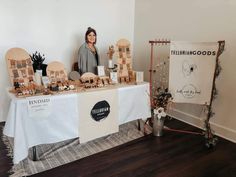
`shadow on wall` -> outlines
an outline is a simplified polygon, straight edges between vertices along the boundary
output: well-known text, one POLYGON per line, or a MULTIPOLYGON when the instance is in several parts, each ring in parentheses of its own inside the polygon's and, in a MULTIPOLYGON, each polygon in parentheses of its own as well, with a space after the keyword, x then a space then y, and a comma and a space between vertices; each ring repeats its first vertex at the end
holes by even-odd
MULTIPOLYGON (((70 66, 73 66, 74 63, 77 62, 78 58, 78 51, 80 47, 85 41, 84 35, 81 31, 80 33, 73 36, 73 40, 72 41, 73 45, 71 46, 73 46, 71 51, 70 66)), ((70 72, 72 68, 68 68, 68 69, 70 72)))

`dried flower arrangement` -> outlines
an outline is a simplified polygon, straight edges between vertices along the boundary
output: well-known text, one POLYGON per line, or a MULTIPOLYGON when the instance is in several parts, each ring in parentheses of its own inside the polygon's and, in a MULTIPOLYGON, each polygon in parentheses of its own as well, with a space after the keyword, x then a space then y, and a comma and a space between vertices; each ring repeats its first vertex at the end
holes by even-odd
POLYGON ((156 136, 161 136, 160 132, 164 125, 164 119, 168 117, 166 112, 167 112, 170 107, 172 103, 172 95, 169 93, 167 88, 165 89, 161 89, 160 87, 156 88, 154 86, 153 91, 153 95, 151 98, 152 117, 146 120, 144 128, 144 133, 148 132, 147 130, 149 126, 153 128, 153 134, 156 136), (155 130, 157 128, 155 124, 157 123, 155 122, 160 122, 161 120, 162 127, 158 126, 158 129, 160 130, 155 130), (156 133, 158 131, 157 135, 156 133))

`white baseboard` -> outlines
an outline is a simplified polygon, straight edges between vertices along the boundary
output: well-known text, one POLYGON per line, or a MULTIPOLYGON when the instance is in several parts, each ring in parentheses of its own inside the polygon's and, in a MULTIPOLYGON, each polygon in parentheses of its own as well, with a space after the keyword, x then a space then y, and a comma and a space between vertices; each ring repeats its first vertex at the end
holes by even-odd
MULTIPOLYGON (((204 123, 202 119, 193 115, 187 113, 176 109, 173 109, 169 111, 168 114, 174 118, 199 128, 202 129, 204 128, 204 123)), ((212 129, 215 133, 217 135, 232 142, 236 143, 236 130, 231 129, 227 127, 220 125, 210 121, 211 127, 212 129)))

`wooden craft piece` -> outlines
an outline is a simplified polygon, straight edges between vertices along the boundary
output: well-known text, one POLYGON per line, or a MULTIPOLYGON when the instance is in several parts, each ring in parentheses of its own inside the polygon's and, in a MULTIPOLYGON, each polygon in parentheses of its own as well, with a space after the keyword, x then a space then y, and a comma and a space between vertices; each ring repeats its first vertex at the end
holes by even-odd
POLYGON ((94 88, 98 86, 98 83, 99 77, 93 73, 89 72, 85 73, 81 76, 81 77, 80 79, 85 88, 94 88))
POLYGON ((110 45, 107 53, 108 57, 108 68, 112 69, 114 67, 113 64, 113 60, 112 62, 113 56, 114 52, 115 53, 114 47, 112 44, 111 47, 110 45))
POLYGON ((89 79, 94 79, 98 77, 98 76, 93 73, 89 72, 87 72, 83 74, 80 79, 83 81, 89 79))
POLYGON ((75 81, 75 80, 79 80, 80 79, 80 75, 79 72, 75 71, 71 71, 68 76, 69 76, 69 79, 75 81))
POLYGON ((107 53, 109 60, 112 60, 114 52, 115 52, 114 47, 112 44, 111 47, 110 45, 107 53))
POLYGON ((10 80, 12 84, 13 85, 18 84, 16 85, 23 86, 27 86, 30 84, 28 83, 33 83, 35 79, 34 77, 34 73, 30 56, 24 49, 20 48, 12 48, 8 50, 5 56, 5 57, 7 64, 10 80))
POLYGON ((118 61, 117 60, 118 69, 117 67, 118 73, 118 75, 120 82, 124 82, 124 81, 128 82, 130 81, 129 76, 130 71, 132 71, 132 63, 131 54, 130 45, 131 45, 129 41, 125 39, 120 39, 116 44, 117 48, 117 52, 118 56, 117 55, 118 61))
POLYGON ((46 72, 47 72, 47 76, 48 76, 51 83, 63 82, 67 80, 68 80, 66 71, 64 66, 61 62, 55 61, 53 62, 52 62, 48 64, 46 72))

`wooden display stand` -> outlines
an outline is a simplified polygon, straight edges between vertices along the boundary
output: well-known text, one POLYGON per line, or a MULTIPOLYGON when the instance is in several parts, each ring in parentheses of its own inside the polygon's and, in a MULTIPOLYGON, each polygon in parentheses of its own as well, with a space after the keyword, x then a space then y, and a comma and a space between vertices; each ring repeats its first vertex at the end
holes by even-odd
POLYGON ((133 70, 132 69, 132 61, 131 57, 130 42, 128 40, 124 39, 120 39, 116 44, 116 45, 118 49, 118 58, 117 62, 118 66, 117 71, 118 69, 118 78, 120 83, 129 82, 131 82, 135 80, 135 74, 133 70))
POLYGON ((30 84, 28 83, 33 83, 35 79, 34 76, 34 72, 31 59, 29 54, 23 49, 19 48, 12 48, 8 50, 5 56, 5 57, 7 64, 10 80, 13 86, 14 85, 23 86, 27 86, 30 84))
POLYGON ((152 108, 153 106, 153 91, 152 86, 153 88, 153 73, 154 73, 157 71, 153 69, 154 61, 154 45, 166 45, 170 44, 170 41, 168 40, 152 40, 154 41, 149 41, 149 43, 151 46, 151 53, 150 60, 149 71, 149 75, 150 91, 150 101, 152 108))
POLYGON ((63 82, 67 80, 68 80, 67 74, 65 68, 63 64, 57 61, 53 61, 55 62, 52 62, 48 64, 46 72, 47 72, 47 76, 49 77, 51 83, 63 82))

